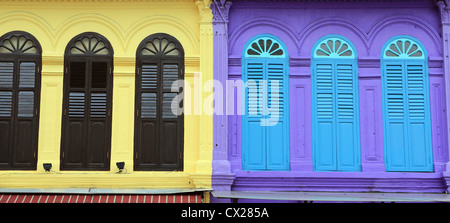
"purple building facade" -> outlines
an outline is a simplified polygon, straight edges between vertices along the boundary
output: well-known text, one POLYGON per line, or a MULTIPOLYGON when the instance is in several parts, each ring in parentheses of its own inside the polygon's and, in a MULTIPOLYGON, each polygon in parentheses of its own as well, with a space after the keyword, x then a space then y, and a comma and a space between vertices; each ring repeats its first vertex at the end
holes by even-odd
MULTIPOLYGON (((213 189, 219 191, 309 191, 394 192, 421 192, 440 193, 449 190, 450 179, 449 148, 449 116, 450 73, 448 37, 450 33, 450 19, 448 14, 450 3, 445 1, 419 0, 372 1, 368 0, 340 1, 275 1, 243 0, 235 1, 217 0, 212 2, 214 38, 214 78, 225 84, 227 80, 241 80, 243 76, 242 60, 244 48, 253 37, 263 34, 274 36, 284 43, 289 58, 288 83, 289 103, 289 169, 284 171, 264 170, 254 171, 243 168, 243 151, 242 116, 235 113, 243 105, 238 105, 237 95, 233 98, 225 97, 224 104, 231 104, 225 109, 232 110, 234 114, 215 115, 214 122, 213 172, 212 179, 213 189), (388 171, 386 167, 386 154, 383 120, 382 61, 384 45, 395 36, 409 36, 419 41, 427 53, 428 74, 432 155, 432 171, 388 171), (313 112, 312 52, 318 40, 328 35, 338 35, 344 37, 352 44, 357 55, 357 76, 359 112, 359 171, 319 171, 314 166, 313 131, 313 112)), ((235 93, 238 86, 229 86, 235 93)))

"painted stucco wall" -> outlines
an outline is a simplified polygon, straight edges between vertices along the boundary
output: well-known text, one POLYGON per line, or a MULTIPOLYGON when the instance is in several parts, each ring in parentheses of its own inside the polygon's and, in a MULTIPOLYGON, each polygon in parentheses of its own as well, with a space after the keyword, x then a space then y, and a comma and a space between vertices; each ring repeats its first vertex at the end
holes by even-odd
POLYGON ((446 190, 446 186, 442 179, 442 173, 448 160, 448 152, 443 55, 439 9, 433 1, 391 1, 387 2, 371 1, 333 2, 295 1, 221 1, 213 4, 215 39, 215 44, 226 45, 227 49, 216 47, 214 54, 215 68, 214 73, 215 79, 230 80, 238 80, 242 79, 241 62, 242 50, 247 41, 257 35, 265 33, 276 36, 286 44, 289 55, 290 133, 290 171, 242 171, 242 119, 239 115, 215 116, 215 123, 225 125, 227 129, 220 128, 215 125, 214 142, 215 147, 213 166, 213 187, 222 190, 320 190, 361 191, 414 191, 441 192, 446 190), (428 52, 432 139, 434 167, 434 173, 385 172, 381 86, 380 54, 385 42, 396 35, 409 35, 421 41, 428 52), (330 34, 336 34, 344 36, 354 44, 358 57, 361 160, 362 172, 313 172, 311 124, 311 51, 314 44, 322 37, 330 34), (228 59, 221 56, 223 51, 228 52, 228 59))
MULTIPOLYGON (((155 33, 166 33, 175 37, 183 46, 185 53, 185 78, 191 83, 198 79, 204 82, 212 78, 212 33, 210 1, 181 0, 177 1, 73 1, 2 1, 0 9, 0 35, 15 30, 26 31, 36 37, 42 47, 42 79, 38 149, 38 163, 36 171, 0 171, 0 188, 83 188, 87 187, 106 188, 153 188, 157 189, 178 188, 210 188, 212 150, 212 117, 205 115, 185 115, 184 152, 184 167, 182 172, 164 172, 133 171, 133 166, 135 83, 135 64, 137 47, 145 37, 155 33), (60 171, 61 125, 63 93, 64 51, 68 42, 77 35, 87 31, 100 33, 109 40, 114 50, 114 66, 111 153, 111 171, 60 171), (118 170, 115 163, 125 161, 126 174, 115 174, 118 170), (42 163, 52 163, 53 167, 51 172, 45 173, 42 163)), ((205 95, 191 99, 201 103, 206 97, 205 95)))

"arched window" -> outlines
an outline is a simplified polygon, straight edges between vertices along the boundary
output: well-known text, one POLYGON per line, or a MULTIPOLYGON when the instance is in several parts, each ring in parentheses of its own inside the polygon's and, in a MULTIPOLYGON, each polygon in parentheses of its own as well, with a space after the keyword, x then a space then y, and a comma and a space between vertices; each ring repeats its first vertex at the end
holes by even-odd
POLYGON ((177 39, 167 34, 161 33, 157 33, 149 36, 142 41, 137 50, 136 59, 137 72, 136 76, 135 131, 135 153, 134 166, 135 170, 159 171, 168 170, 183 170, 184 119, 184 114, 173 113, 173 110, 178 110, 181 106, 173 102, 175 98, 178 94, 183 94, 178 87, 177 91, 172 90, 173 83, 178 80, 184 80, 184 51, 182 46, 177 39))
POLYGON ((382 51, 381 65, 382 75, 383 105, 384 138, 386 171, 433 171, 433 163, 431 131, 429 91, 428 68, 428 59, 426 51, 419 41, 409 36, 398 36, 387 41, 382 51))
POLYGON ((290 170, 289 153, 289 74, 288 70, 289 66, 289 57, 285 45, 277 38, 271 35, 264 34, 255 37, 248 41, 244 48, 242 62, 242 78, 246 86, 244 89, 245 114, 242 118, 242 161, 244 170, 271 170, 286 171, 290 170))
POLYGON ((109 170, 110 166, 111 124, 112 92, 113 50, 108 40, 104 37, 96 33, 87 32, 74 37, 68 44, 66 48, 64 65, 65 69, 64 82, 64 91, 61 158, 61 170, 109 170))
POLYGON ((13 31, 0 37, 0 169, 6 170, 15 169, 31 170, 36 169, 39 113, 41 76, 40 77, 42 51, 39 43, 31 34, 20 31, 13 31))
POLYGON ((312 83, 312 106, 313 150, 314 170, 319 171, 360 171, 360 142, 358 90, 358 73, 357 56, 353 46, 347 39, 341 36, 333 35, 322 37, 312 49, 311 75, 312 83))

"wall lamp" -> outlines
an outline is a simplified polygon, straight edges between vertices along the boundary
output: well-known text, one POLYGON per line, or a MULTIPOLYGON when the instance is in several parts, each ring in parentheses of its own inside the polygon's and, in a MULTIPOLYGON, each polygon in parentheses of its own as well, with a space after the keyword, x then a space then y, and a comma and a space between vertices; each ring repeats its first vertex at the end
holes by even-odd
POLYGON ((50 172, 51 167, 52 169, 52 164, 50 163, 43 163, 43 168, 44 168, 46 172, 50 172))
POLYGON ((125 165, 125 162, 116 162, 116 165, 119 170, 118 174, 119 172, 120 174, 123 170, 125 165))

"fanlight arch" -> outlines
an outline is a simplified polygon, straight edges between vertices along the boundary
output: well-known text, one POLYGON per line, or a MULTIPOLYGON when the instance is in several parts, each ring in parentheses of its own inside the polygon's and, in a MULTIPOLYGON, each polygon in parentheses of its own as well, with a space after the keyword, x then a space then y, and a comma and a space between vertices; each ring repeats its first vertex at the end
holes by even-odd
POLYGON ((320 43, 316 44, 316 46, 313 52, 314 52, 313 57, 316 58, 351 58, 355 58, 356 54, 353 49, 352 45, 345 40, 341 38, 337 37, 332 37, 322 40, 320 43))
POLYGON ((269 37, 267 36, 263 36, 265 37, 261 37, 257 38, 250 43, 248 45, 246 49, 245 50, 245 57, 248 58, 268 57, 277 58, 286 58, 286 53, 284 47, 284 45, 274 38, 269 37))

